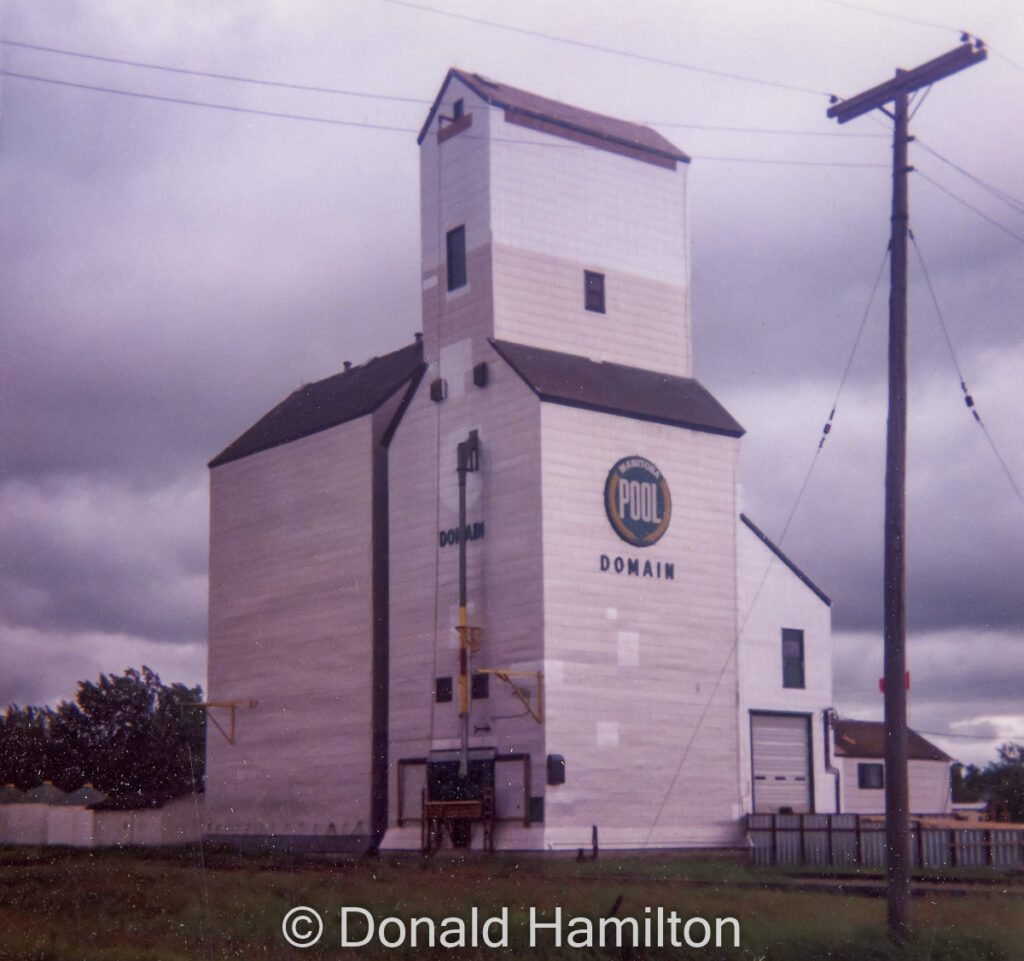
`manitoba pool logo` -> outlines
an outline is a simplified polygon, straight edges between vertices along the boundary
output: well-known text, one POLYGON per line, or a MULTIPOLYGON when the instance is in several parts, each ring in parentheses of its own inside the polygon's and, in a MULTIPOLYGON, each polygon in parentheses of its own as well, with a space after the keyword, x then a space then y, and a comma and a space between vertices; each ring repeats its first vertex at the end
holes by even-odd
POLYGON ((671 514, 671 499, 667 482, 658 468, 646 458, 631 456, 619 460, 608 474, 605 486, 605 506, 610 523, 620 537, 631 544, 640 547, 651 546, 659 540, 668 528, 671 514))

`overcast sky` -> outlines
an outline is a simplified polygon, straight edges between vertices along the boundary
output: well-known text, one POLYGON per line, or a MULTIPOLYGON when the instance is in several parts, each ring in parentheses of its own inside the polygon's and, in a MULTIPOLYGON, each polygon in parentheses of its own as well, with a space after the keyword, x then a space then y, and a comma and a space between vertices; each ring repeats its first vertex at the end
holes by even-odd
POLYGON ((593 110, 650 124, 693 157, 689 178, 696 375, 743 424, 743 509, 776 541, 782 536, 851 357, 833 424, 781 546, 834 599, 835 697, 840 714, 880 719, 883 502, 887 272, 867 311, 889 235, 891 122, 876 112, 841 127, 826 118, 829 94, 852 95, 959 45, 961 28, 988 41, 990 59, 934 86, 912 118, 911 223, 962 373, 1007 470, 964 405, 959 379, 915 251, 911 250, 911 393, 908 513, 910 720, 920 730, 978 737, 931 738, 955 757, 984 764, 1002 739, 1024 737, 1024 504, 1006 473, 1024 488, 1024 446, 1018 408, 1024 389, 1024 124, 1024 10, 1018 0, 864 0, 864 4, 822 0, 525 0, 513 5, 492 0, 225 0, 220 2, 7 0, 0 25, 0 531, 0 703, 52 703, 74 696, 76 680, 147 663, 169 681, 205 683, 207 461, 297 386, 406 344, 420 327, 417 130, 450 65, 593 110), (148 69, 18 45, 348 92, 318 92, 148 69), (156 97, 333 121, 317 122, 180 104, 156 97), (147 94, 146 100, 67 84, 147 94))

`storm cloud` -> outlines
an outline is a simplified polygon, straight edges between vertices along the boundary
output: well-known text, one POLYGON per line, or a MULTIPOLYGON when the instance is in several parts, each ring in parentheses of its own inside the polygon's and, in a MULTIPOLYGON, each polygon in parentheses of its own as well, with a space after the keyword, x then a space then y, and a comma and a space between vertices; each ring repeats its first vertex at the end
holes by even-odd
POLYGON ((811 2, 771 5, 735 0, 710 5, 586 3, 446 3, 437 9, 507 24, 532 36, 405 5, 249 0, 200 6, 165 0, 144 6, 112 0, 84 6, 61 0, 11 0, 3 11, 0 133, 0 702, 36 703, 72 696, 76 679, 147 662, 170 680, 204 681, 207 461, 292 389, 409 342, 420 323, 418 160, 414 136, 448 67, 459 66, 590 109, 651 124, 695 158, 688 173, 696 374, 743 425, 743 509, 834 599, 836 705, 846 716, 879 717, 882 513, 886 403, 885 358, 891 122, 877 114, 840 127, 825 118, 829 93, 848 96, 956 46, 965 27, 990 43, 990 60, 940 84, 914 106, 910 219, 928 275, 911 250, 911 420, 908 495, 908 619, 911 631, 911 722, 925 730, 972 736, 936 741, 951 753, 979 761, 998 737, 1024 736, 1020 688, 1024 634, 1024 505, 1013 485, 1024 478, 1019 406, 1024 374, 1024 200, 1018 195, 1024 131, 1006 117, 1024 89, 1024 19, 1015 1, 906 0, 896 18, 848 4, 811 2), (154 70, 26 48, 21 43, 220 74, 333 88, 350 94, 315 92, 154 70), (55 81, 335 122, 315 122, 199 107, 58 85, 55 81), (963 402, 961 374, 989 431, 987 438, 963 402), (832 430, 815 453, 841 383, 832 430))

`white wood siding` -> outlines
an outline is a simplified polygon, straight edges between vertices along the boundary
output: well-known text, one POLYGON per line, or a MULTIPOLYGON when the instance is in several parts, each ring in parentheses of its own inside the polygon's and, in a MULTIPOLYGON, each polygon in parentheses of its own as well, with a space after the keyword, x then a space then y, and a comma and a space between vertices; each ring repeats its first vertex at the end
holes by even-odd
MULTIPOLYGON (((208 680, 210 701, 257 701, 256 707, 237 709, 235 743, 231 746, 211 724, 208 731, 207 830, 215 834, 368 834, 370 829, 371 667, 371 418, 367 417, 212 469, 211 476, 210 605, 208 680)), ((227 712, 212 709, 223 723, 227 712)))
POLYGON ((422 264, 424 343, 428 362, 436 362, 440 349, 466 338, 499 338, 685 376, 692 375, 689 261, 685 163, 672 170, 505 122, 503 110, 489 107, 457 79, 451 82, 437 113, 451 116, 453 100, 461 98, 472 125, 438 144, 436 121, 420 146, 422 264), (448 230, 465 223, 468 260, 468 285, 450 292, 446 289, 445 240, 448 230), (584 310, 583 270, 605 273, 606 312, 584 310))
MULTIPOLYGON (((823 711, 832 706, 831 609, 743 523, 739 521, 739 593, 738 620, 740 627, 740 729, 748 731, 751 710, 812 714, 811 731, 813 764, 814 810, 820 814, 836 811, 836 777, 826 771, 823 711), (782 628, 802 629, 804 638, 804 688, 783 688, 782 628)), ((753 809, 749 734, 742 738, 740 772, 745 812, 753 809)))
POLYGON ((502 111, 491 108, 491 230, 493 238, 495 337, 685 376, 692 375, 689 263, 686 198, 686 164, 678 164, 675 171, 505 122, 502 111), (606 313, 584 310, 583 270, 605 273, 606 313))
POLYGON ((450 84, 437 113, 451 117, 454 100, 463 98, 465 113, 472 115, 472 126, 438 145, 436 120, 420 145, 421 220, 424 346, 427 363, 437 362, 439 349, 473 335, 481 339, 491 335, 492 304, 490 258, 491 234, 490 215, 489 132, 490 108, 458 80, 450 84), (452 291, 447 291, 446 236, 448 231, 461 225, 466 227, 467 285, 452 291))
MULTIPOLYGON (((399 757, 423 757, 433 748, 457 747, 460 742, 458 711, 458 545, 440 546, 439 531, 458 528, 456 449, 472 429, 480 432, 480 471, 467 476, 467 522, 484 522, 484 538, 467 543, 469 622, 483 628, 483 645, 470 666, 535 671, 542 667, 543 627, 540 491, 540 401, 488 345, 442 352, 440 364, 450 387, 449 398, 439 404, 429 401, 428 378, 419 388, 392 443, 389 455, 390 505, 391 649, 391 706, 389 727, 392 780, 391 825, 396 821, 397 786, 395 772, 399 757), (450 703, 434 703, 434 679, 440 676, 453 677, 454 697, 450 703), (482 359, 489 363, 489 385, 483 389, 472 385, 472 364, 482 359)), ((525 712, 511 690, 492 676, 489 699, 471 702, 471 745, 496 748, 500 754, 527 752, 533 758, 532 782, 541 791, 544 784, 543 730, 525 712)), ((501 825, 498 845, 539 847, 540 827, 530 832, 514 825, 501 825)), ((418 847, 419 825, 402 830, 392 827, 384 847, 418 847)))
MULTIPOLYGON (((950 787, 950 763, 945 761, 917 760, 911 759, 908 764, 910 814, 946 814, 952 811, 950 787)), ((858 777, 858 763, 883 764, 881 758, 860 758, 842 757, 837 760, 842 773, 842 813, 885 814, 885 791, 876 789, 860 789, 858 777)))
POLYGON ((597 825, 603 847, 721 844, 735 841, 739 808, 736 694, 735 472, 737 440, 546 403, 542 409, 547 751, 566 756, 566 783, 546 789, 545 845, 558 849, 589 846, 592 825, 597 825), (672 518, 665 536, 653 546, 635 549, 617 536, 607 518, 602 497, 607 473, 619 459, 636 453, 653 461, 666 476, 672 496, 672 518), (673 581, 601 571, 601 554, 674 564, 673 581))

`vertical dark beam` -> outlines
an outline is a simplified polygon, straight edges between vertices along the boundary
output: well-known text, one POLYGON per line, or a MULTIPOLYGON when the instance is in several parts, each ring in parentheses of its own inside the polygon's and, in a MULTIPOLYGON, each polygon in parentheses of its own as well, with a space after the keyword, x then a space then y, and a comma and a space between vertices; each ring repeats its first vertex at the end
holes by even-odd
POLYGON ((528 754, 524 756, 524 826, 529 827, 531 823, 531 811, 530 811, 532 792, 531 769, 532 757, 528 754))
POLYGON ((371 830, 376 848, 388 827, 388 783, 389 651, 389 551, 388 466, 388 449, 375 428, 372 441, 372 601, 373 629, 372 645, 371 760, 371 830))
POLYGON ((910 921, 907 743, 905 556, 905 495, 907 411, 907 256, 908 234, 908 92, 900 91, 895 98, 891 240, 891 275, 889 345, 889 402, 885 491, 884 619, 885 651, 884 655, 886 744, 886 821, 889 934, 896 939, 905 938, 910 921))

